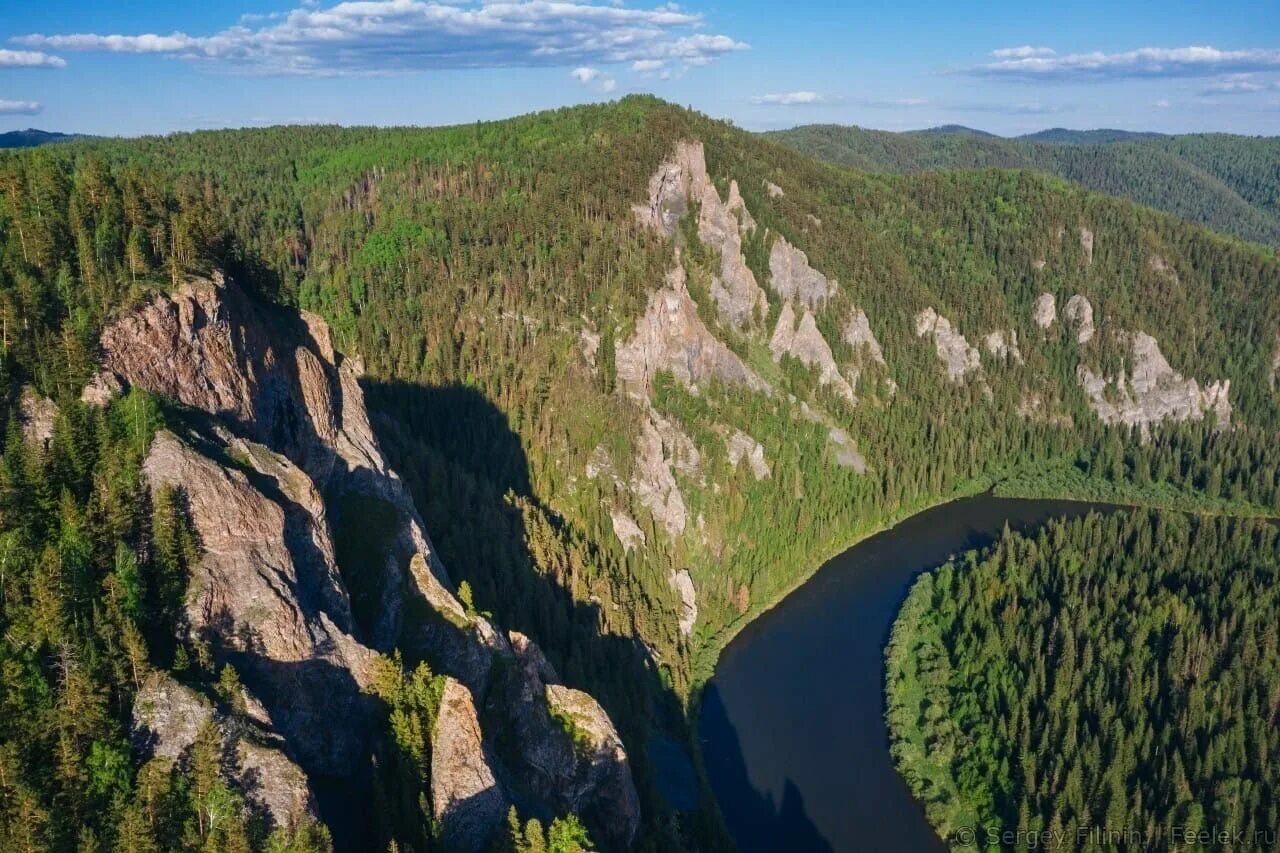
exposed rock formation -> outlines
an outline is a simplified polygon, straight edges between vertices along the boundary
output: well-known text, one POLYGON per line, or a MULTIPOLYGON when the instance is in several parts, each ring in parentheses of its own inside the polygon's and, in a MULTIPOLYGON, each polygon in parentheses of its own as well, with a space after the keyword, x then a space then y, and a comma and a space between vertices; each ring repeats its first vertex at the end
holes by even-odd
POLYGON ((774 239, 770 254, 770 287, 786 301, 795 301, 815 310, 820 309, 836 291, 838 285, 810 266, 806 254, 789 243, 785 238, 779 236, 774 239))
POLYGON ((217 726, 225 754, 233 758, 223 763, 229 782, 239 788, 251 803, 262 805, 276 826, 287 826, 315 812, 315 800, 305 775, 281 750, 281 744, 258 742, 257 738, 269 740, 270 734, 253 731, 252 724, 236 721, 219 715, 209 700, 163 673, 153 671, 146 679, 136 695, 133 709, 132 736, 134 747, 144 758, 161 757, 176 762, 185 758, 205 725, 211 721, 217 726))
POLYGON ((839 466, 853 469, 857 474, 865 474, 867 470, 866 460, 858 450, 854 441, 844 430, 832 426, 829 431, 828 437, 836 452, 836 461, 839 466))
POLYGON ((1276 350, 1273 356, 1272 365, 1272 371, 1270 379, 1270 387, 1275 391, 1280 384, 1280 334, 1278 332, 1276 342, 1276 350))
POLYGON ((785 194, 781 187, 765 179, 764 185, 768 194, 771 198, 776 198, 783 197, 785 194))
POLYGON ((629 551, 635 548, 644 546, 646 542, 646 535, 633 518, 622 509, 614 507, 610 511, 612 523, 615 534, 623 546, 625 551, 629 551))
POLYGON ((1215 415, 1217 424, 1224 427, 1230 423, 1231 407, 1229 399, 1230 380, 1222 380, 1208 384, 1202 389, 1196 380, 1185 378, 1171 368, 1154 338, 1139 331, 1127 336, 1132 360, 1129 371, 1111 379, 1104 378, 1082 365, 1078 368, 1078 379, 1099 419, 1108 424, 1120 424, 1139 428, 1144 437, 1148 435, 1150 426, 1164 420, 1183 421, 1198 421, 1211 411, 1215 415))
POLYGON ((171 432, 158 433, 143 468, 152 486, 181 487, 204 554, 193 570, 186 608, 190 629, 229 659, 264 704, 300 762, 311 771, 341 777, 358 761, 364 746, 366 709, 359 687, 366 681, 372 653, 354 639, 350 604, 335 565, 321 498, 309 478, 285 458, 247 440, 226 436, 226 452, 211 445, 197 449, 171 432), (229 455, 225 464, 214 460, 221 451, 229 455), (231 459, 238 459, 250 472, 242 471, 231 459))
POLYGON ((118 378, 111 371, 101 370, 86 385, 80 396, 81 401, 91 406, 102 408, 108 406, 113 399, 121 393, 122 387, 118 378))
POLYGON ((987 334, 983 339, 983 346, 992 357, 1005 362, 1011 361, 1016 364, 1022 364, 1023 360, 1018 346, 1016 330, 997 330, 987 334))
POLYGON ((1087 263, 1092 263, 1094 251, 1095 239, 1094 234, 1092 230, 1082 225, 1078 228, 1081 246, 1086 258, 1087 263))
POLYGON ((1095 336, 1094 314, 1093 307, 1087 298, 1080 294, 1076 294, 1068 299, 1064 309, 1064 316, 1075 328, 1077 342, 1082 345, 1088 343, 1095 336))
POLYGON ((17 411, 17 416, 24 441, 30 445, 44 447, 52 437, 58 410, 57 405, 51 400, 40 395, 32 387, 23 387, 20 393, 17 411))
POLYGON ((938 356, 945 366, 949 379, 953 382, 961 382, 968 373, 978 370, 980 366, 980 355, 978 350, 969 344, 963 335, 955 331, 950 321, 937 313, 935 309, 929 307, 920 312, 915 319, 917 337, 932 336, 938 356))
POLYGON ((650 411, 638 438, 635 463, 630 485, 633 492, 644 507, 649 510, 655 521, 673 540, 684 532, 687 522, 686 506, 675 476, 676 471, 690 475, 696 473, 700 462, 700 456, 692 441, 673 423, 655 412, 650 411))
POLYGON ((728 457, 730 464, 736 468, 742 460, 746 460, 757 481, 769 478, 771 474, 771 469, 766 459, 763 446, 749 435, 737 429, 724 429, 728 457))
POLYGON ((867 316, 861 308, 855 308, 844 329, 842 338, 857 354, 864 353, 870 357, 872 361, 881 366, 886 366, 882 348, 870 326, 867 316))
POLYGON ((518 777, 525 792, 552 804, 556 811, 569 811, 582 815, 596 840, 622 849, 629 845, 640 823, 639 800, 631 778, 627 755, 613 725, 599 704, 588 694, 562 685, 553 667, 530 640, 517 632, 511 632, 509 646, 514 652, 516 696, 508 694, 505 709, 507 722, 517 741, 520 758, 518 777))
POLYGON ((1039 295, 1033 305, 1033 321, 1038 328, 1047 330, 1055 323, 1057 314, 1056 300, 1053 294, 1045 292, 1039 295))
POLYGON ((431 794, 434 816, 440 824, 441 839, 447 849, 469 853, 485 849, 490 836, 505 818, 509 802, 495 776, 488 750, 483 741, 478 715, 470 690, 455 679, 447 679, 441 696, 439 710, 431 745, 431 794))
POLYGON ((789 300, 782 307, 769 347, 776 363, 785 355, 790 355, 805 365, 818 368, 820 384, 829 385, 852 404, 856 401, 853 389, 840 372, 829 345, 818 328, 812 312, 806 308, 798 326, 792 305, 789 300))
MULTIPOLYGON (((285 753, 308 773, 342 781, 366 764, 371 700, 360 691, 372 672, 373 647, 394 646, 427 660, 435 671, 452 677, 470 695, 486 695, 498 670, 503 684, 491 692, 506 696, 544 687, 521 684, 519 666, 493 667, 494 658, 513 660, 514 652, 487 619, 464 610, 434 552, 406 489, 386 464, 371 428, 359 383, 360 361, 335 354, 322 320, 257 303, 227 281, 190 283, 116 323, 103 334, 106 370, 118 381, 171 397, 206 415, 192 415, 182 433, 160 432, 143 466, 149 484, 181 489, 202 547, 186 603, 188 629, 208 642, 216 660, 233 662, 246 687, 246 698, 268 734, 279 733, 285 753), (356 531, 368 562, 338 570, 333 538, 352 502, 388 520, 387 532, 356 531), (381 583, 367 624, 358 624, 341 573, 349 568, 381 583), (402 619, 405 600, 417 598, 412 622, 402 619)), ((612 824, 587 824, 600 837, 632 836, 638 817, 626 759, 620 747, 596 757, 598 768, 545 779, 530 804, 556 811, 588 805, 612 824)), ((291 767, 254 749, 257 739, 240 743, 241 760, 258 768, 264 790, 293 783, 274 778, 291 767)), ((553 719, 536 713, 514 738, 540 742, 560 731, 553 719)), ((454 823, 469 828, 505 815, 482 797, 454 823)), ((151 701, 178 705, 157 710, 168 719, 190 717, 189 702, 171 691, 151 701)), ((466 744, 472 733, 437 730, 436 735, 466 744)), ((469 717, 455 703, 453 719, 466 730, 469 717)), ((443 791, 459 791, 459 783, 441 783, 443 791)))
POLYGON ((680 613, 678 619, 680 633, 684 636, 691 635, 698 613, 696 601, 696 593, 690 573, 686 568, 671 574, 669 578, 669 584, 678 594, 680 601, 680 613))
POLYGON ((755 224, 743 202, 736 181, 730 183, 728 200, 723 203, 707 173, 703 145, 699 142, 682 142, 677 144, 671 160, 661 165, 650 181, 650 198, 648 206, 638 205, 633 208, 641 222, 671 237, 675 232, 677 223, 693 200, 699 204, 698 238, 721 254, 721 270, 711 285, 710 293, 722 319, 735 328, 745 328, 767 312, 767 300, 742 254, 742 234, 755 229, 755 224))
POLYGON ((1178 280, 1178 276, 1172 265, 1162 256, 1153 253, 1148 257, 1147 266, 1152 272, 1170 279, 1176 283, 1178 280))
POLYGON ((667 275, 666 286, 650 295, 646 313, 637 320, 635 331, 631 339, 616 345, 616 373, 620 386, 636 397, 647 398, 654 376, 660 371, 670 371, 678 381, 689 387, 714 380, 767 393, 769 386, 734 353, 711 333, 701 319, 686 287, 683 267, 678 264, 667 275))

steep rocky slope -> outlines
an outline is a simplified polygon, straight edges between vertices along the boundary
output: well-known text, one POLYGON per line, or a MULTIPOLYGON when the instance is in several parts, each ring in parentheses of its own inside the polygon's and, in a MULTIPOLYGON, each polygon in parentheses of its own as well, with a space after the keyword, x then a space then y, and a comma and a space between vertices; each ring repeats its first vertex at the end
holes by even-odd
MULTIPOLYGON (((399 650, 445 676, 431 759, 430 797, 450 849, 480 849, 506 817, 506 806, 517 796, 553 813, 580 813, 603 841, 625 845, 634 835, 640 815, 627 757, 607 716, 589 695, 563 687, 551 668, 521 663, 542 655, 526 637, 511 641, 486 618, 464 609, 400 479, 386 464, 371 428, 360 385, 361 363, 333 351, 327 326, 316 316, 263 306, 220 275, 208 281, 194 280, 114 323, 102 335, 103 371, 92 387, 138 387, 168 398, 191 411, 181 428, 157 434, 143 468, 151 487, 172 486, 184 496, 202 551, 187 597, 185 630, 238 671, 257 719, 258 735, 237 737, 241 772, 251 774, 270 812, 283 823, 294 810, 314 808, 310 781, 354 780, 368 761, 376 701, 369 686, 378 654, 399 650), (365 508, 391 519, 384 538, 363 538, 359 564, 338 565, 335 535, 358 535, 344 515, 365 508), (352 588, 373 592, 363 617, 352 601, 352 588), (570 719, 590 736, 572 738, 556 718, 570 719), (494 740, 502 731, 506 751, 499 757, 494 740)), ((139 693, 134 715, 138 741, 153 753, 175 757, 189 748, 201 723, 213 716, 206 699, 171 681, 159 680, 139 693)))

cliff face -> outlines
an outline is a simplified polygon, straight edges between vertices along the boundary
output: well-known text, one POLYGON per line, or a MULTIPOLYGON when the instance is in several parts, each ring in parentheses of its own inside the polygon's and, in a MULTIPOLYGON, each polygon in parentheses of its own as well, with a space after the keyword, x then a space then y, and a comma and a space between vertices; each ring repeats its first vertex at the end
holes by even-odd
MULTIPOLYGON (((484 618, 465 612, 404 485, 381 455, 359 384, 361 362, 336 354, 321 319, 260 304, 230 282, 218 278, 190 282, 110 326, 102 335, 103 368, 85 399, 109 398, 111 390, 133 385, 169 398, 193 410, 184 427, 158 434, 143 468, 151 487, 170 486, 182 492, 203 554, 190 580, 184 630, 209 646, 217 660, 232 663, 243 680, 249 701, 262 712, 262 740, 274 740, 277 760, 266 760, 260 749, 246 760, 283 815, 286 804, 310 804, 309 778, 349 779, 367 765, 376 701, 366 692, 375 654, 396 649, 449 677, 436 732, 430 795, 443 830, 457 849, 478 849, 504 819, 508 795, 499 779, 510 780, 539 810, 609 815, 608 823, 589 824, 597 838, 620 847, 633 838, 639 818, 627 757, 605 712, 586 693, 576 698, 618 747, 598 759, 602 772, 585 776, 572 767, 525 784, 530 774, 521 757, 508 768, 493 768, 491 739, 504 727, 517 731, 517 756, 558 732, 549 686, 558 680, 528 673, 505 636, 484 618)), ((148 690, 134 714, 139 731, 158 728, 152 723, 210 715, 184 688, 148 690)), ((151 740, 153 749, 183 750, 187 725, 180 734, 151 740)))

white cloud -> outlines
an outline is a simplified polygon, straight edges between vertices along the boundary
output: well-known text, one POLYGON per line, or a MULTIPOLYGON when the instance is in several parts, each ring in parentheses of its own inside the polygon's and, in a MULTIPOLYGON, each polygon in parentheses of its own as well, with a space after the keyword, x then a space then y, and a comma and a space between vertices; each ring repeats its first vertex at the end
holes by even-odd
POLYGON ((582 84, 604 93, 609 93, 615 91, 617 87, 617 81, 612 76, 593 67, 584 66, 574 69, 569 75, 582 84))
POLYGON ((1019 80, 1076 79, 1118 79, 1140 77, 1184 77, 1207 76, 1225 73, 1280 69, 1280 50, 1272 49, 1221 50, 1210 46, 1190 46, 1177 48, 1146 47, 1119 53, 1094 52, 1059 55, 1052 53, 1023 55, 1011 53, 992 62, 964 69, 974 75, 1019 80))
POLYGON ((34 115, 40 113, 44 106, 39 102, 23 100, 6 100, 0 99, 0 114, 13 115, 13 114, 30 115, 34 115))
POLYGON ((796 91, 787 93, 774 93, 755 96, 750 99, 752 104, 760 105, 783 106, 806 105, 823 103, 827 100, 824 96, 812 91, 796 91))
POLYGON ((1051 48, 1026 45, 1015 47, 1002 48, 991 51, 991 55, 998 59, 1023 59, 1027 58, 1053 56, 1056 52, 1051 48))
POLYGON ((1171 106, 1171 102, 1167 99, 1159 99, 1154 102, 1154 107, 1162 109, 1166 109, 1171 106))
POLYGON ((66 66, 65 59, 39 51, 0 49, 0 68, 62 68, 66 66))
POLYGON ((1266 91, 1271 89, 1280 88, 1280 82, 1274 81, 1259 80, 1250 74, 1235 74, 1210 83, 1199 93, 1203 95, 1248 94, 1266 91))
POLYGON ((221 64, 253 73, 319 75, 397 73, 429 69, 520 66, 575 66, 587 63, 609 64, 674 61, 691 67, 749 47, 729 36, 698 31, 707 24, 702 16, 669 4, 650 9, 633 9, 616 2, 604 4, 584 0, 347 0, 329 6, 306 3, 275 19, 260 21, 250 18, 211 35, 172 34, 29 34, 12 40, 26 47, 176 56, 191 61, 221 64))

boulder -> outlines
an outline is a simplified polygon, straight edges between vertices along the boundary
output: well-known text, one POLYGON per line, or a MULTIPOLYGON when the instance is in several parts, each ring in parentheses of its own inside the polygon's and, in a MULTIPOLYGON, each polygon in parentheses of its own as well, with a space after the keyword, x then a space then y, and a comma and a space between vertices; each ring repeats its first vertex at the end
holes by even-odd
POLYGON ((58 410, 57 405, 50 399, 39 394, 32 388, 28 386, 21 389, 17 410, 17 417, 24 441, 29 445, 42 448, 46 446, 53 436, 58 410))
POLYGON ((671 573, 668 579, 670 587, 677 592, 680 602, 680 610, 678 618, 678 624, 681 635, 690 636, 697 619, 698 611, 696 601, 696 593, 690 572, 686 569, 671 573))
POLYGON ((1080 294, 1075 294, 1068 299, 1064 309, 1064 317, 1075 328, 1077 344, 1083 345, 1092 340, 1095 334, 1094 315, 1093 306, 1087 298, 1080 294))
POLYGON ((1040 294, 1033 304, 1033 321, 1038 328, 1045 330, 1051 328, 1057 317, 1056 300, 1053 294, 1045 292, 1040 294))

